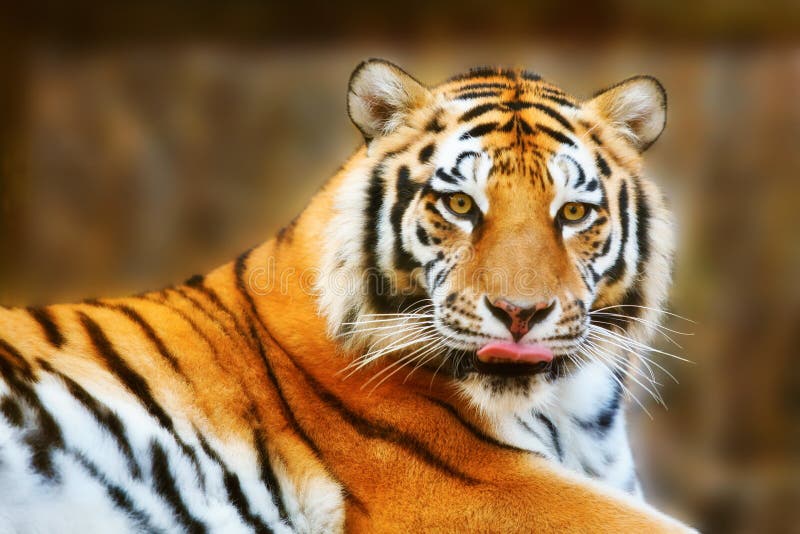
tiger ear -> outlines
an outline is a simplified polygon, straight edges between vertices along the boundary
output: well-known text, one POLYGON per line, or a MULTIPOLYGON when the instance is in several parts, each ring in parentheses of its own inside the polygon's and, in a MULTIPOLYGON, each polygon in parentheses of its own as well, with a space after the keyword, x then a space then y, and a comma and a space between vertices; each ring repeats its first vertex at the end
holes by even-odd
POLYGON ((635 76, 599 92, 588 102, 588 106, 592 107, 632 144, 639 152, 643 152, 653 144, 662 132, 666 124, 666 92, 659 81, 649 76, 635 76))
POLYGON ((397 66, 387 61, 379 59, 370 59, 358 65, 350 77, 348 96, 348 111, 350 118, 363 134, 367 142, 377 137, 389 134, 403 124, 409 113, 423 105, 431 96, 427 88, 397 66))

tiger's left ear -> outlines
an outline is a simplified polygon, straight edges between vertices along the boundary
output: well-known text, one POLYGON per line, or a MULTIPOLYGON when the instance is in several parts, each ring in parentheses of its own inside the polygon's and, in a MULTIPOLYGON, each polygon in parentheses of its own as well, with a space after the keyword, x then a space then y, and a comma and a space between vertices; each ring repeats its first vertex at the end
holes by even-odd
POLYGON ((387 61, 379 59, 370 59, 360 64, 351 75, 348 94, 348 112, 352 121, 360 130, 368 142, 377 137, 391 133, 404 123, 410 112, 424 105, 431 97, 430 92, 423 85, 397 66, 387 61))
POLYGON ((639 152, 643 152, 655 142, 662 132, 666 124, 666 92, 659 81, 649 76, 637 76, 625 80, 596 94, 586 105, 594 109, 633 145, 639 152))

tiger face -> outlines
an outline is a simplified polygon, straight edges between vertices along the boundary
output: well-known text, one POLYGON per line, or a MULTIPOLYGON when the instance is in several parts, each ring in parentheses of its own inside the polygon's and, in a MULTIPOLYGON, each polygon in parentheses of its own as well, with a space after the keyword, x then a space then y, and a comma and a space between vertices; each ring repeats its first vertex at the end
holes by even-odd
POLYGON ((333 294, 326 282, 320 283, 321 303, 334 332, 362 351, 357 367, 386 356, 396 359, 394 370, 422 364, 450 374, 461 389, 483 407, 513 407, 545 398, 552 385, 591 357, 592 311, 607 309, 602 322, 629 335, 646 335, 643 328, 665 297, 672 246, 668 214, 654 185, 641 177, 641 153, 657 139, 665 123, 665 92, 652 77, 633 77, 582 102, 527 71, 479 68, 429 89, 392 64, 374 59, 361 65, 352 76, 348 103, 351 117, 368 142, 364 153, 350 164, 329 237, 328 267, 333 273, 359 279, 352 295, 333 294))

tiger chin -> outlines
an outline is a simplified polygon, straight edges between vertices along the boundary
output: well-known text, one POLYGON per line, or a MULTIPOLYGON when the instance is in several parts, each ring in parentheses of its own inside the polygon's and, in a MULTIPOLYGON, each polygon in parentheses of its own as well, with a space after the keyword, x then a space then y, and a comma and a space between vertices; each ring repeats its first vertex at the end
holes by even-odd
POLYGON ((83 532, 301 532, 500 531, 504 532, 690 530, 643 502, 624 428, 624 390, 643 379, 636 358, 653 334, 669 284, 672 242, 669 216, 657 187, 643 176, 642 153, 656 140, 665 126, 666 96, 659 82, 646 76, 627 79, 582 102, 531 72, 481 67, 429 88, 389 62, 371 59, 358 66, 350 79, 347 110, 366 141, 296 219, 275 237, 216 270, 161 291, 68 304, 0 310, 0 531, 83 532))

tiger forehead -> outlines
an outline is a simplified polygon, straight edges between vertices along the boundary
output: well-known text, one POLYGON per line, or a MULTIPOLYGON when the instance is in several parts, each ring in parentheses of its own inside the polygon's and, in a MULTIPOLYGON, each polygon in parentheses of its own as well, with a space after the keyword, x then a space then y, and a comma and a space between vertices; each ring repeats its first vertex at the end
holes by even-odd
POLYGON ((560 90, 535 73, 522 69, 517 69, 497 67, 479 67, 465 73, 453 76, 437 87, 441 89, 448 90, 458 89, 496 90, 542 86, 550 86, 555 89, 560 90))
POLYGON ((575 99, 567 94, 559 87, 542 79, 539 75, 524 70, 502 69, 474 70, 467 74, 453 77, 433 90, 452 100, 467 100, 488 99, 514 108, 514 103, 523 97, 550 100, 559 105, 577 108, 578 104, 575 99))
POLYGON ((499 160, 497 150, 508 149, 532 153, 536 158, 544 159, 555 152, 562 146, 578 147, 577 139, 593 126, 583 119, 581 106, 558 87, 542 80, 539 76, 526 71, 502 69, 481 69, 452 79, 433 90, 440 96, 434 119, 427 124, 441 126, 433 131, 442 131, 446 125, 458 132, 458 141, 466 141, 477 138, 483 139, 483 149, 499 160))

